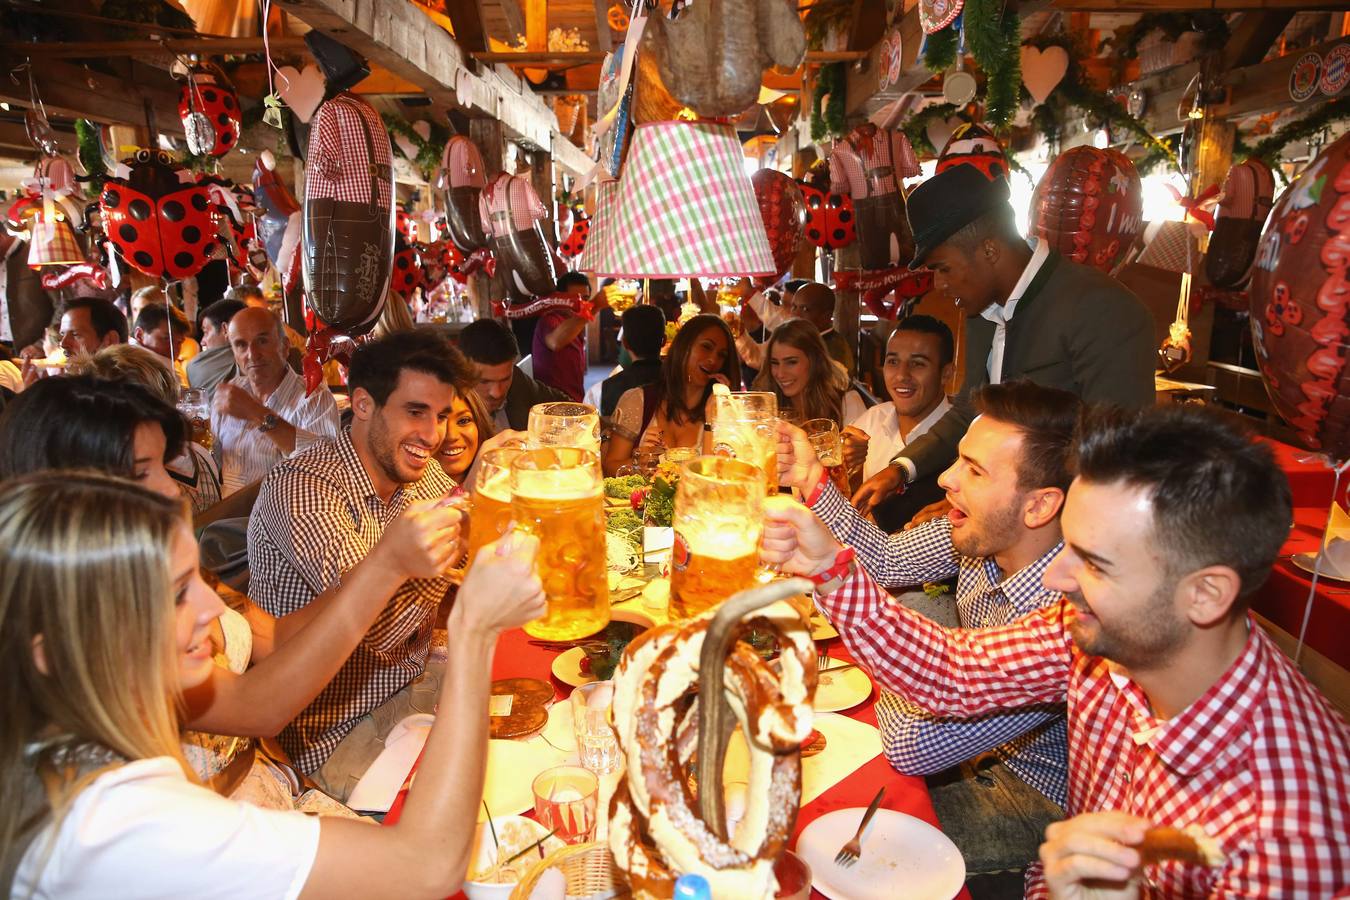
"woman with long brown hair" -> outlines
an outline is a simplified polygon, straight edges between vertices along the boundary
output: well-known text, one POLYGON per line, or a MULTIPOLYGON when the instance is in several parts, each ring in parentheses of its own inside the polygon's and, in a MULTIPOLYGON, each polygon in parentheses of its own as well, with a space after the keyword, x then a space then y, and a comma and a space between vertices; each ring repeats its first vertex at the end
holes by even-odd
POLYGON ((800 423, 817 418, 830 418, 843 426, 849 424, 867 408, 868 400, 852 383, 845 369, 830 357, 817 328, 805 320, 793 319, 776 328, 765 349, 766 364, 754 382, 754 390, 775 392, 778 397, 780 417, 800 423))

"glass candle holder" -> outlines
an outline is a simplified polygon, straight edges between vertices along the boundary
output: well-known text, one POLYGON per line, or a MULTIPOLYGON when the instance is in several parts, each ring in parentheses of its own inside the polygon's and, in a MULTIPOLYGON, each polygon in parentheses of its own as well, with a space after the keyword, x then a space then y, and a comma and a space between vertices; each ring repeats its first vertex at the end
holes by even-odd
POLYGON ((729 596, 754 584, 758 565, 758 547, 763 529, 764 502, 763 475, 759 468, 741 460, 704 456, 685 464, 676 492, 674 512, 674 544, 672 553, 670 619, 681 619, 697 615, 721 603, 729 596))

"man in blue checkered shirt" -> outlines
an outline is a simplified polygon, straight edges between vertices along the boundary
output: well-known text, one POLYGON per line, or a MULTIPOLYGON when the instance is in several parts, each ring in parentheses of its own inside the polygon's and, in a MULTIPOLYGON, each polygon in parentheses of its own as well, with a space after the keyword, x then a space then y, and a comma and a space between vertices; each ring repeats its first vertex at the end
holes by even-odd
MULTIPOLYGON (((957 577, 955 615, 963 629, 1005 625, 1033 610, 1060 602, 1061 595, 1042 586, 1042 574, 1062 547, 1059 516, 1070 479, 1066 463, 1081 402, 1074 394, 1022 381, 983 387, 976 402, 980 414, 960 443, 958 459, 938 480, 953 508, 947 516, 890 536, 862 517, 832 485, 802 432, 790 425, 780 425, 780 471, 840 542, 856 551, 859 563, 884 587, 913 586, 957 577)), ((927 775, 941 827, 961 848, 971 875, 1019 869, 1034 860, 1046 825, 1062 816, 1067 774, 1067 735, 1063 706, 1022 708, 971 719, 937 718, 898 696, 884 690, 876 707, 887 758, 902 773, 927 775)))

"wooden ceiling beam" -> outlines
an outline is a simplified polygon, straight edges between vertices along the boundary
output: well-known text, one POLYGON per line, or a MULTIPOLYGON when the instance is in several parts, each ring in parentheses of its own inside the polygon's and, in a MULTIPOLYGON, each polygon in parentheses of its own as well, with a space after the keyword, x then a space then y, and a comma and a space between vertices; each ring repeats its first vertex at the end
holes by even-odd
MULTIPOLYGON (((262 53, 264 49, 263 38, 206 38, 94 42, 16 43, 0 44, 0 56, 17 59, 32 55, 42 59, 93 59, 113 57, 149 57, 157 55, 198 54, 204 55, 262 53)), ((307 48, 302 37, 275 37, 270 40, 270 48, 273 53, 303 52, 307 48)))
MULTIPOLYGON (((590 50, 586 51, 500 51, 478 52, 470 54, 475 60, 483 63, 546 68, 551 67, 563 67, 601 63, 605 55, 603 51, 590 50)), ((868 57, 870 51, 808 51, 805 58, 805 64, 854 61, 868 57)))
POLYGON ((524 35, 527 27, 524 13, 520 0, 497 0, 497 5, 501 10, 506 22, 509 33, 501 39, 512 43, 517 35, 524 35))
POLYGON ((444 0, 444 8, 452 24, 455 39, 461 48, 470 51, 483 51, 489 49, 487 31, 484 24, 480 0, 444 0))
POLYGON ((1053 0, 1053 7, 1060 10, 1090 12, 1155 12, 1174 11, 1183 12, 1201 9, 1222 12, 1236 12, 1246 10, 1285 10, 1302 11, 1325 10, 1345 10, 1344 0, 1209 0, 1204 4, 1199 4, 1194 0, 1053 0))
MULTIPOLYGON (((0 156, 25 158, 30 157, 36 158, 38 152, 29 138, 25 127, 21 122, 0 121, 0 156), (11 151, 20 151, 18 154, 11 151)), ((52 129, 61 152, 73 156, 77 151, 77 137, 72 133, 54 129, 52 129)))
POLYGON ((1294 10, 1260 11, 1243 12, 1221 54, 1220 66, 1224 71, 1260 63, 1294 16, 1294 10))
POLYGON ((597 49, 604 53, 613 51, 613 42, 611 30, 608 21, 608 11, 611 0, 593 0, 597 41, 597 49))
POLYGON ((919 19, 919 9, 916 5, 902 16, 898 24, 901 38, 901 72, 897 81, 882 89, 880 84, 882 51, 886 35, 881 35, 866 55, 866 61, 858 72, 851 66, 847 74, 846 115, 861 115, 867 106, 895 100, 914 90, 930 78, 931 74, 918 60, 923 37, 919 19))
MULTIPOLYGON (((57 60, 45 60, 32 68, 37 90, 49 117, 84 118, 103 123, 145 126, 149 110, 153 117, 156 130, 166 135, 183 136, 183 126, 177 114, 178 87, 167 74, 148 66, 132 63, 127 79, 90 71, 86 68, 57 60)), ((0 99, 25 108, 31 104, 27 83, 17 84, 12 79, 0 78, 0 99)))

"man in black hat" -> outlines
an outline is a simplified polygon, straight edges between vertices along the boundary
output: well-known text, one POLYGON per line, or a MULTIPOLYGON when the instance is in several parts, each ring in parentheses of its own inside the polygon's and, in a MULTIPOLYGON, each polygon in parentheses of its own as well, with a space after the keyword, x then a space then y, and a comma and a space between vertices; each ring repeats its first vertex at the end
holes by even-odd
POLYGON ((1041 240, 1034 251, 1017 231, 1006 179, 988 177, 971 165, 958 165, 937 174, 916 188, 906 201, 917 248, 910 268, 926 266, 934 272, 936 290, 951 298, 967 315, 964 384, 951 409, 920 438, 904 447, 889 465, 866 481, 851 499, 865 513, 910 481, 940 472, 955 459, 958 444, 974 416, 970 395, 981 385, 1022 378, 1077 394, 1087 402, 1140 408, 1154 403, 1154 328, 1151 315, 1139 299, 1117 281, 1098 270, 1066 260, 1041 240))

